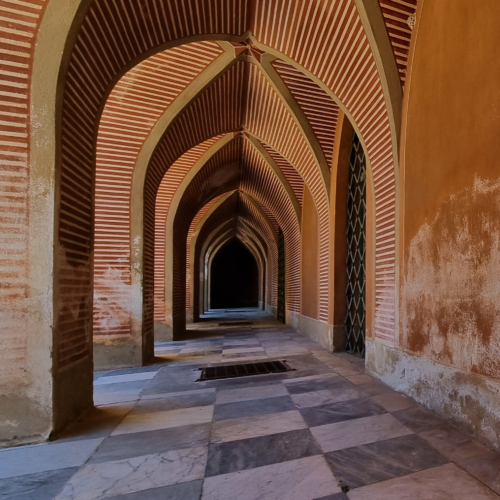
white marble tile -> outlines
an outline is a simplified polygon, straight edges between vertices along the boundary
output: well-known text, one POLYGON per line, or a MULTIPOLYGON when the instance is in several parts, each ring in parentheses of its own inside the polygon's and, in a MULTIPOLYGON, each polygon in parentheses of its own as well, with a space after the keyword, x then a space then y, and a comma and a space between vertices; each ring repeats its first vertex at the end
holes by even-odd
MULTIPOLYGON (((348 387, 349 388, 329 389, 297 394, 292 394, 291 397, 293 401, 298 408, 302 408, 311 407, 357 399, 366 396, 357 389, 348 387)), ((289 381, 293 381, 297 379, 292 379, 289 381)))
POLYGON ((146 395, 142 395, 139 399, 143 400, 160 399, 173 397, 184 396, 196 395, 203 394, 214 393, 216 389, 214 388, 208 388, 204 389, 179 392, 163 393, 146 395))
POLYGON ((285 432, 306 428, 307 426, 299 412, 297 410, 284 412, 225 420, 218 421, 213 423, 210 442, 214 443, 221 443, 285 432))
POLYGON ((110 376, 105 376, 101 377, 94 382, 94 386, 97 386, 110 384, 128 382, 143 380, 148 380, 153 378, 158 372, 143 372, 141 373, 137 373, 120 375, 110 376))
POLYGON ((243 471, 206 478, 204 482, 202 499, 207 500, 313 500, 340 492, 337 482, 322 456, 314 456, 243 471))
POLYGON ((319 443, 324 452, 328 452, 353 447, 378 441, 385 440, 413 433, 390 414, 383 414, 353 420, 325 425, 311 428, 311 432, 319 443))
POLYGON ((94 402, 95 406, 101 406, 114 404, 128 402, 132 402, 138 400, 143 389, 139 390, 118 392, 114 392, 99 394, 94 394, 94 402))
POLYGON ((322 374, 314 375, 309 376, 293 378, 284 380, 283 381, 284 384, 292 384, 298 382, 306 381, 311 380, 326 379, 334 377, 338 377, 338 374, 334 373, 326 373, 322 374))
POLYGON ((207 447, 197 447, 189 449, 170 451, 165 453, 149 455, 114 461, 88 465, 81 468, 69 481, 55 500, 94 500, 176 484, 184 482, 202 479, 206 465, 207 447))
POLYGON ((0 479, 72 467, 80 466, 85 463, 92 454, 105 438, 97 438, 99 439, 79 440, 70 442, 58 443, 52 443, 21 447, 8 449, 0 451, 0 479))
POLYGON ((500 497, 454 464, 450 463, 439 467, 429 469, 397 478, 355 489, 348 493, 348 499, 353 500, 498 500, 500 497))
POLYGON ((374 401, 381 406, 386 410, 390 412, 395 411, 407 409, 416 406, 416 403, 409 398, 403 395, 398 393, 392 392, 393 393, 381 394, 383 395, 372 396, 373 401, 374 401))
POLYGON ((150 413, 143 413, 128 415, 117 427, 111 435, 113 436, 123 434, 149 431, 188 425, 206 423, 212 421, 214 406, 207 406, 197 407, 150 413))
POLYGON ((251 353, 256 352, 254 353, 260 352, 264 352, 264 348, 260 347, 237 348, 234 348, 224 347, 223 354, 230 354, 251 353))
POLYGON ((281 384, 272 384, 270 385, 265 385, 254 387, 237 389, 227 390, 222 390, 217 392, 216 401, 218 404, 260 399, 282 396, 287 396, 288 394, 286 387, 281 384))

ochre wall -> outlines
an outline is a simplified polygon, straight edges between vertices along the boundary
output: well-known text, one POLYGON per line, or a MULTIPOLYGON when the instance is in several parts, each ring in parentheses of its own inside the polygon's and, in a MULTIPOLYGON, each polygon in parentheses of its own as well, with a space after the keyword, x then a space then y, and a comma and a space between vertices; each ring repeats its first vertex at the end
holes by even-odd
POLYGON ((403 118, 401 176, 404 210, 401 239, 401 284, 400 347, 467 372, 472 372, 498 379, 500 373, 500 66, 497 61, 500 29, 500 2, 493 0, 474 2, 467 0, 426 1, 419 6, 419 17, 413 42, 414 58, 408 75, 403 118))
POLYGON ((304 193, 302 211, 302 242, 301 297, 301 314, 314 319, 318 319, 319 279, 319 229, 318 214, 312 196, 306 185, 304 185, 304 193))

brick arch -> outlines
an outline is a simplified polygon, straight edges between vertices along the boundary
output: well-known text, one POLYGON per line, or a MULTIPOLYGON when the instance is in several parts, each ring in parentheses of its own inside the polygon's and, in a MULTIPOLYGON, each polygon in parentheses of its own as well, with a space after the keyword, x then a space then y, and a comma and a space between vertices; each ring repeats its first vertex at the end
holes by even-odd
POLYGON ((297 281, 300 268, 300 232, 294 210, 285 190, 272 170, 261 157, 252 155, 252 149, 247 140, 240 136, 221 149, 195 176, 184 193, 175 216, 172 237, 173 241, 172 276, 172 324, 175 334, 184 330, 185 298, 186 241, 189 225, 201 206, 214 197, 229 191, 240 189, 267 206, 276 217, 284 232, 288 251, 287 268, 288 279, 287 284, 288 309, 298 312, 300 296, 298 288, 294 285, 297 281))
MULTIPOLYGON (((358 126, 369 156, 375 182, 376 223, 381 235, 377 240, 377 311, 383 316, 383 310, 394 311, 395 197, 391 127, 385 104, 384 93, 373 56, 353 0, 339 0, 328 5, 316 0, 307 4, 285 0, 225 2, 214 2, 210 18, 189 17, 186 13, 204 13, 205 3, 201 0, 187 0, 180 5, 180 16, 172 16, 163 10, 164 2, 149 0, 146 19, 139 15, 136 23, 126 22, 113 25, 117 10, 132 8, 128 3, 118 4, 97 0, 91 4, 71 54, 67 76, 62 112, 61 218, 58 233, 60 262, 56 274, 56 284, 75 277, 74 284, 68 289, 56 322, 64 354, 54 353, 61 368, 86 357, 85 347, 89 318, 89 308, 80 307, 77 321, 70 324, 65 320, 75 300, 84 302, 90 291, 89 273, 92 242, 91 220, 93 135, 103 100, 114 79, 139 59, 186 37, 215 38, 214 33, 225 33, 216 38, 243 38, 249 30, 265 46, 284 54, 322 82, 339 100, 358 126), (76 350, 70 347, 79 342, 80 347, 76 350)), ((394 329, 394 315, 389 314, 375 326, 378 333, 391 337, 394 329)), ((134 19, 130 12, 123 12, 123 19, 134 19)))
POLYGON ((206 248, 207 242, 218 234, 211 234, 214 226, 219 226, 223 220, 227 225, 228 214, 235 213, 237 228, 242 234, 248 234, 255 242, 257 247, 259 247, 266 265, 265 287, 264 298, 267 306, 275 307, 277 300, 277 261, 278 257, 277 244, 277 235, 271 223, 264 213, 258 206, 254 199, 245 193, 239 192, 238 203, 231 211, 226 210, 226 205, 217 207, 209 217, 200 222, 190 243, 190 262, 189 266, 192 270, 191 275, 195 277, 191 287, 194 320, 198 319, 198 313, 204 302, 202 297, 204 292, 203 285, 196 277, 199 276, 201 264, 199 258, 203 259, 203 252, 202 248, 206 248))

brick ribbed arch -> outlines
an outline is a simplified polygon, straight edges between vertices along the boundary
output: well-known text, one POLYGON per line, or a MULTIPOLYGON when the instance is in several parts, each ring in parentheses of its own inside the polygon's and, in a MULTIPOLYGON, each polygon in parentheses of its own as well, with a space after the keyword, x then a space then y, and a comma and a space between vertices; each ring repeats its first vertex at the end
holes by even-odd
POLYGON ((190 224, 197 212, 208 200, 225 192, 240 189, 247 192, 264 204, 273 212, 284 231, 288 253, 287 265, 288 283, 288 308, 293 311, 298 311, 300 295, 295 285, 299 278, 296 271, 300 269, 300 231, 294 209, 283 186, 273 171, 261 156, 254 154, 255 150, 248 140, 239 136, 222 149, 206 164, 194 178, 186 190, 179 205, 174 221, 173 242, 174 249, 172 266, 173 278, 172 310, 174 331, 183 329, 185 303, 183 291, 185 287, 185 255, 187 232, 190 224))
POLYGON ((227 236, 228 229, 233 227, 235 235, 240 235, 242 239, 248 239, 260 254, 266 267, 264 276, 265 292, 263 299, 269 306, 276 306, 277 292, 277 236, 270 223, 256 206, 256 202, 248 195, 239 191, 223 196, 219 206, 214 209, 210 215, 202 220, 198 225, 191 241, 190 262, 189 266, 192 270, 194 276, 192 289, 193 293, 193 313, 195 318, 199 317, 200 309, 204 304, 204 281, 200 274, 200 269, 205 258, 205 253, 213 241, 223 234, 227 236))
POLYGON ((154 317, 155 321, 165 321, 165 228, 167 215, 174 195, 185 176, 210 148, 220 140, 223 136, 216 136, 205 141, 197 145, 185 153, 176 161, 172 165, 166 173, 161 182, 157 194, 155 204, 155 227, 154 232, 155 236, 154 251, 154 317))
MULTIPOLYGON (((144 215, 145 231, 145 257, 151 250, 153 215, 152 207, 158 184, 168 166, 185 150, 200 141, 217 133, 244 128, 261 140, 268 143, 292 164, 310 186, 318 206, 322 207, 321 232, 322 249, 321 258, 321 268, 328 272, 328 254, 329 220, 328 199, 324 181, 319 171, 311 150, 293 117, 265 77, 256 65, 241 61, 236 63, 196 99, 191 104, 168 129, 158 146, 150 163, 145 183, 145 211, 144 215), (270 123, 278 125, 273 128, 270 123)), ((324 316, 328 311, 328 296, 326 293, 322 298, 324 316)), ((147 295, 151 285, 144 274, 144 289, 147 295)), ((149 314, 145 314, 144 320, 148 322, 149 314)))
POLYGON ((306 3, 295 0, 243 0, 232 2, 214 1, 208 14, 204 0, 187 0, 178 3, 178 14, 173 15, 161 0, 149 0, 145 7, 149 15, 136 15, 132 10, 140 4, 98 0, 91 4, 77 37, 68 68, 62 114, 62 150, 60 222, 57 234, 59 262, 56 272, 56 283, 63 284, 64 296, 56 313, 59 343, 55 355, 59 368, 87 357, 87 335, 90 317, 88 297, 91 291, 90 260, 92 241, 91 219, 93 164, 93 138, 102 104, 109 89, 117 78, 136 61, 171 44, 176 45, 188 37, 245 39, 247 30, 252 32, 257 43, 266 50, 284 55, 287 61, 298 65, 326 89, 337 97, 342 107, 353 120, 367 151, 374 177, 377 231, 376 246, 376 334, 390 340, 394 334, 395 193, 393 143, 396 144, 395 124, 399 118, 388 114, 386 105, 392 98, 389 94, 386 100, 374 57, 353 0, 339 0, 331 2, 316 0, 306 3))
POLYGON ((94 247, 94 335, 130 333, 130 228, 130 200, 133 171, 141 147, 159 118, 184 89, 215 59, 224 51, 217 43, 205 41, 193 43, 160 52, 137 65, 123 76, 113 89, 106 102, 99 125, 96 150, 95 220, 94 247))

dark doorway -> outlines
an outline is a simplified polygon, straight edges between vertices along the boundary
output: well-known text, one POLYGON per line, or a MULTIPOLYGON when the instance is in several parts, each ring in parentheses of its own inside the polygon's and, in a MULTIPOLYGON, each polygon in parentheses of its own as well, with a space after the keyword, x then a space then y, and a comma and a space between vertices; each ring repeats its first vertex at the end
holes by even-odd
POLYGON ((257 264, 251 252, 237 239, 233 239, 225 245, 218 251, 213 260, 211 266, 210 288, 211 296, 210 305, 211 309, 219 309, 249 307, 258 307, 258 289, 259 285, 257 264))

